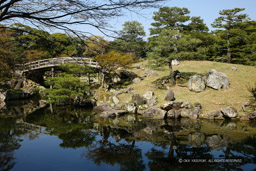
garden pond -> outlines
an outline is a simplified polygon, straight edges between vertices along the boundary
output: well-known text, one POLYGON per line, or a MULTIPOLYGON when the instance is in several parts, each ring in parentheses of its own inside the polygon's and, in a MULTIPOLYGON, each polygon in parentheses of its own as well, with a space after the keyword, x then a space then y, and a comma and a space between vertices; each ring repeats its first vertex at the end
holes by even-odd
POLYGON ((44 171, 59 170, 63 171, 76 170, 156 170, 179 170, 183 169, 192 170, 254 170, 256 167, 256 123, 252 122, 244 122, 232 120, 228 121, 221 120, 217 121, 181 119, 181 120, 142 120, 139 115, 127 115, 113 119, 97 117, 96 112, 91 110, 69 106, 61 107, 51 107, 47 106, 36 110, 28 110, 29 106, 28 103, 19 104, 15 103, 7 104, 6 108, 0 112, 0 170, 35 171, 44 171))

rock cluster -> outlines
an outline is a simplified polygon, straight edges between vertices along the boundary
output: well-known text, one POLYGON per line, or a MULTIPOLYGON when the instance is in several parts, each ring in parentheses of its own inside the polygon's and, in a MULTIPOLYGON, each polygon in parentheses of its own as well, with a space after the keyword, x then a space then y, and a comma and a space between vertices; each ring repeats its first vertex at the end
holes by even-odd
POLYGON ((188 82, 188 87, 190 91, 199 92, 201 92, 205 90, 206 86, 207 86, 216 90, 225 89, 229 88, 230 84, 230 83, 229 79, 225 73, 219 72, 218 72, 214 69, 213 69, 208 72, 207 76, 203 76, 197 75, 191 76, 188 82))
POLYGON ((142 112, 142 117, 147 118, 155 119, 174 118, 176 119, 181 117, 186 118, 196 119, 198 118, 200 113, 201 113, 201 106, 199 103, 195 103, 194 106, 191 103, 187 102, 172 101, 167 103, 166 103, 159 108, 154 106, 153 106, 146 110, 142 112))
POLYGON ((145 110, 152 106, 156 105, 157 103, 157 97, 154 96, 154 92, 150 90, 147 92, 142 96, 139 94, 133 92, 133 88, 126 88, 128 89, 122 91, 116 92, 118 91, 112 91, 112 93, 103 93, 100 98, 98 97, 97 105, 95 109, 103 111, 112 111, 110 112, 106 112, 98 116, 104 117, 108 117, 119 116, 117 113, 119 112, 123 113, 123 109, 127 113, 135 114, 140 110, 145 110), (131 100, 130 102, 126 102, 124 103, 119 100, 118 95, 125 93, 127 93, 132 94, 131 100))
POLYGON ((215 110, 212 111, 201 115, 201 118, 215 120, 220 120, 227 119, 236 118, 238 117, 238 113, 237 113, 236 109, 233 108, 228 106, 229 107, 223 108, 219 111, 215 110))
POLYGON ((229 143, 229 138, 228 136, 214 135, 207 135, 203 133, 197 132, 193 133, 190 133, 188 136, 188 142, 194 147, 199 147, 205 144, 213 151, 215 151, 224 147, 227 147, 229 143))
POLYGON ((16 100, 20 100, 28 98, 33 96, 35 92, 35 89, 37 89, 40 91, 45 89, 44 87, 38 84, 31 80, 23 78, 18 78, 20 79, 13 79, 10 81, 6 82, 6 88, 4 89, 0 89, 0 108, 4 108, 5 106, 5 101, 16 100))
POLYGON ((155 106, 153 106, 148 109, 142 112, 142 116, 143 118, 158 119, 165 119, 166 117, 166 115, 167 111, 161 109, 155 106))

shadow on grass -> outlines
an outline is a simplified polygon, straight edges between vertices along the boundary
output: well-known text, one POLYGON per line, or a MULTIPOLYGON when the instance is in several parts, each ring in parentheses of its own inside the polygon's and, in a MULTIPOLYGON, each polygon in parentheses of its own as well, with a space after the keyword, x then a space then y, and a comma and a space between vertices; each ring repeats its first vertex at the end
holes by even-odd
POLYGON ((122 89, 127 87, 133 83, 134 82, 127 80, 129 81, 120 82, 122 83, 111 84, 111 88, 116 89, 122 89))
POLYGON ((194 72, 181 72, 180 78, 176 80, 176 83, 182 85, 187 84, 189 80, 190 77, 194 75, 199 75, 203 76, 204 75, 194 72))
MULTIPOLYGON (((187 86, 188 81, 191 76, 196 75, 203 75, 195 72, 181 72, 179 78, 176 79, 176 84, 180 86, 187 86)), ((165 76, 158 79, 152 82, 155 86, 156 88, 161 89, 166 89, 167 84, 168 86, 172 86, 171 83, 171 78, 168 74, 168 76, 165 76)))

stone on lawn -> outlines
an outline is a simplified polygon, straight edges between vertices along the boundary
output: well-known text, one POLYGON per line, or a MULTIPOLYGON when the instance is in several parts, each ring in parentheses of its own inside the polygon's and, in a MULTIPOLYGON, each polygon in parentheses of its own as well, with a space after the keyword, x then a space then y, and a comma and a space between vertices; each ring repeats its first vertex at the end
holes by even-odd
POLYGON ((206 77, 205 77, 198 75, 193 75, 195 76, 191 76, 188 82, 188 87, 190 91, 199 92, 201 92, 205 90, 206 86, 206 77))
POLYGON ((207 86, 217 90, 222 89, 230 88, 229 87, 230 83, 229 79, 225 73, 219 72, 218 72, 214 69, 212 69, 208 74, 207 82, 207 86))

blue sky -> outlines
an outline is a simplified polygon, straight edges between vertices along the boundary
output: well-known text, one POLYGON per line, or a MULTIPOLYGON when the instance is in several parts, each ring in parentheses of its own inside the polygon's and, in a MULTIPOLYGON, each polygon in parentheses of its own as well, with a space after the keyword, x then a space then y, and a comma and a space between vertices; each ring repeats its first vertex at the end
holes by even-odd
MULTIPOLYGON (((219 18, 219 11, 225 9, 241 8, 245 8, 245 11, 242 13, 247 13, 252 20, 256 20, 256 0, 168 0, 162 5, 172 7, 176 6, 179 7, 184 7, 188 8, 190 12, 190 16, 200 16, 211 30, 211 24, 218 16, 219 18)), ((127 12, 125 16, 118 18, 113 19, 109 22, 113 27, 112 29, 118 30, 122 30, 122 25, 125 21, 129 21, 136 20, 142 23, 147 34, 147 36, 149 35, 149 31, 148 31, 151 26, 150 24, 154 21, 152 19, 153 13, 154 11, 158 11, 158 9, 147 9, 149 10, 144 10, 139 12, 143 15, 142 16, 135 14, 127 12)), ((91 28, 87 28, 91 32, 94 34, 99 35, 103 35, 98 32, 99 31, 94 30, 91 28)))

